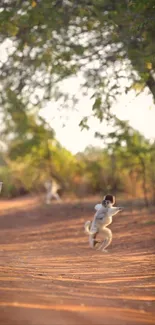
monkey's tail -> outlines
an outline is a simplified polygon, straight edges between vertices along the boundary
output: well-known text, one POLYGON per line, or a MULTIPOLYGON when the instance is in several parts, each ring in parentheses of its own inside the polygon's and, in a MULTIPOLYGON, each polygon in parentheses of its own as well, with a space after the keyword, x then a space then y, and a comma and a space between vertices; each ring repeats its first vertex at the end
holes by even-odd
POLYGON ((85 232, 88 234, 90 234, 91 222, 92 221, 87 221, 84 226, 85 232))

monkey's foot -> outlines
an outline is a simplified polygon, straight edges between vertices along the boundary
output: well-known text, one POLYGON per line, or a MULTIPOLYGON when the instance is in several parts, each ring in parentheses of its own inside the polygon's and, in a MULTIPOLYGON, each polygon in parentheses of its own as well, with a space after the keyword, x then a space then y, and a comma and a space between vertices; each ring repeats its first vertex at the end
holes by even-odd
POLYGON ((97 249, 98 249, 99 245, 100 247, 101 242, 96 240, 94 242, 94 248, 97 249))
POLYGON ((98 249, 96 250, 102 250, 102 246, 101 242, 98 242, 98 244, 96 248, 98 249))
POLYGON ((99 244, 101 243, 95 240, 94 241, 90 243, 90 247, 94 249, 96 249, 98 245, 99 244))
POLYGON ((103 254, 104 253, 108 253, 108 250, 104 249, 102 249, 103 254))
POLYGON ((108 251, 107 249, 106 251, 106 247, 105 243, 101 242, 103 243, 98 243, 100 244, 97 249, 97 250, 101 250, 103 252, 107 253, 108 251))

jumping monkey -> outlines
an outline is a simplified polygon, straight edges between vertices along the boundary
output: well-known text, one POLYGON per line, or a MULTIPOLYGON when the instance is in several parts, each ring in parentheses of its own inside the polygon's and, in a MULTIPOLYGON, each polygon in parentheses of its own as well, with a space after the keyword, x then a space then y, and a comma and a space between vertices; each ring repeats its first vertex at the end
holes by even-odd
POLYGON ((106 248, 109 246, 112 241, 112 233, 110 229, 106 227, 112 223, 112 217, 122 210, 124 208, 118 207, 113 207, 113 206, 115 202, 115 197, 112 195, 106 195, 103 200, 101 204, 97 204, 95 207, 96 212, 94 216, 93 221, 87 221, 85 224, 85 231, 89 236, 89 243, 91 248, 96 248, 103 251, 104 252, 106 252, 106 248), (98 234, 101 234, 103 238, 103 242, 97 242, 96 238, 98 234))

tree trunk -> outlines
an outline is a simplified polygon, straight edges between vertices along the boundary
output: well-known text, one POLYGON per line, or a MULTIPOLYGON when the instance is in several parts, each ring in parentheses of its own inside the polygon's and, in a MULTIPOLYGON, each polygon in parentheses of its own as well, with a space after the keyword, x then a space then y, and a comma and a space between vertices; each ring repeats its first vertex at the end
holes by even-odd
POLYGON ((155 162, 154 158, 152 157, 150 161, 151 165, 150 172, 151 185, 152 191, 152 199, 154 206, 155 204, 155 172, 154 168, 155 162))
POLYGON ((132 194, 133 200, 136 196, 136 187, 135 176, 133 170, 130 171, 131 185, 132 194))
POLYGON ((147 81, 146 80, 146 84, 148 87, 153 96, 154 101, 155 103, 155 81, 152 75, 151 76, 151 72, 150 75, 147 81))
POLYGON ((153 201, 154 206, 155 204, 155 182, 153 180, 152 183, 152 190, 153 194, 152 192, 153 196, 152 194, 153 201))
POLYGON ((147 208, 149 205, 149 203, 147 195, 146 179, 146 167, 145 163, 143 159, 141 159, 142 170, 143 184, 142 183, 143 189, 144 201, 147 208))

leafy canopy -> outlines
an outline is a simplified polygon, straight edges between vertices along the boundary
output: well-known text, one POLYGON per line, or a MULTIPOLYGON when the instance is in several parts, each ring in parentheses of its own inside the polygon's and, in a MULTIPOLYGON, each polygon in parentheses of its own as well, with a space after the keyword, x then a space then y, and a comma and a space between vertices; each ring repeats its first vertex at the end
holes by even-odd
POLYGON ((64 95, 57 88, 61 81, 73 75, 83 75, 83 91, 92 90, 94 103, 93 108, 94 115, 101 120, 107 116, 112 104, 122 91, 128 91, 132 87, 141 91, 147 86, 155 99, 155 83, 154 79, 155 59, 155 18, 155 7, 154 0, 143 1, 85 0, 72 1, 66 0, 35 0, 31 1, 11 0, 3 0, 1 5, 0 18, 0 40, 8 48, 6 58, 0 63, 1 71, 1 104, 5 110, 5 114, 9 114, 6 108, 9 98, 10 91, 14 94, 15 104, 17 99, 21 101, 25 109, 31 109, 35 106, 39 108, 52 98, 59 98, 64 95))

